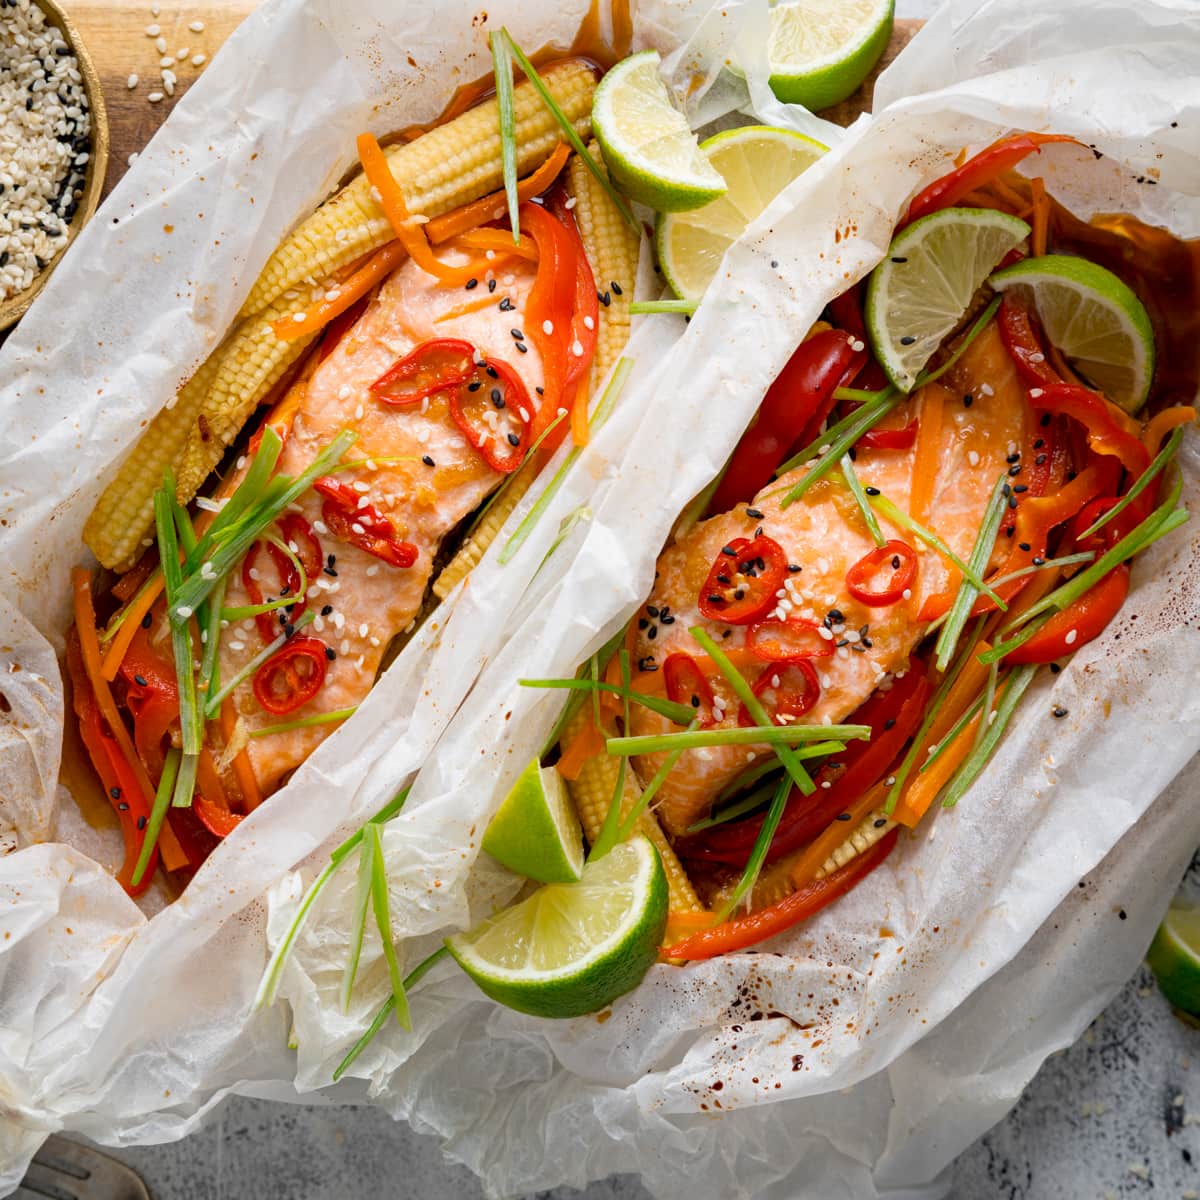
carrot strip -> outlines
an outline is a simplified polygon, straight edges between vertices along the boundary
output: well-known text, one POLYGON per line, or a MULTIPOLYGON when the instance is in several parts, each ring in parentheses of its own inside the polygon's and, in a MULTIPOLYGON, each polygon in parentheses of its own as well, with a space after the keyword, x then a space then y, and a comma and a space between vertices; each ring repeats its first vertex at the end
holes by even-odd
POLYGON ((1167 434, 1177 427, 1196 421, 1197 410, 1190 406, 1175 406, 1164 410, 1154 416, 1145 426, 1142 437, 1147 450, 1152 457, 1158 453, 1167 434))
POLYGON ((948 392, 939 384, 930 384, 921 390, 918 411, 918 428, 909 501, 909 511, 914 520, 927 525, 933 500, 940 454, 943 411, 948 392))
POLYGON ((910 828, 915 828, 937 795, 948 782, 973 748, 976 734, 983 719, 982 709, 958 733, 953 740, 926 771, 916 774, 901 798, 893 815, 897 822, 910 828))
POLYGON ((109 682, 114 680, 123 659, 144 618, 152 609, 163 589, 164 579, 161 570, 149 582, 142 592, 131 601, 124 619, 102 660, 101 671, 103 678, 109 682))
POLYGON ((535 262, 539 259, 539 254, 536 244, 532 239, 522 234, 518 242, 514 243, 510 231, 501 229, 481 228, 458 236, 454 245, 474 249, 490 250, 535 262))
MULTIPOLYGON (((507 213, 506 194, 502 189, 432 219, 426 224, 425 231, 430 243, 436 245, 491 221, 500 219, 507 213)), ((570 153, 567 143, 560 142, 544 163, 523 180, 519 181, 517 190, 519 200, 524 201, 545 191, 559 174, 570 153)))
POLYGON ((589 390, 586 378, 580 378, 576 383, 574 395, 570 408, 570 427, 573 441, 576 446, 585 446, 588 442, 590 434, 588 415, 589 390))
MULTIPOLYGON (((262 803, 263 797, 246 749, 242 748, 234 757, 232 766, 243 795, 246 811, 252 811, 262 803)), ((232 740, 236 723, 236 717, 231 696, 226 696, 221 705, 219 716, 220 730, 227 745, 232 740)))
POLYGON ((484 294, 483 296, 460 305, 434 318, 432 323, 436 324, 475 312, 498 303, 494 294, 484 294))
POLYGON ((924 762, 929 747, 936 745, 945 734, 949 731, 978 695, 987 678, 990 668, 979 661, 979 656, 991 649, 991 644, 981 638, 947 694, 941 708, 928 731, 916 760, 918 766, 924 762))
POLYGON ((862 794, 846 808, 849 820, 835 820, 812 842, 798 853, 791 869, 793 883, 798 889, 813 881, 828 858, 847 838, 867 814, 884 803, 888 789, 886 782, 880 782, 862 794))
POLYGON ((1047 251, 1049 214, 1050 210, 1043 181, 1039 176, 1030 180, 1032 199, 1032 215, 1031 253, 1036 257, 1045 255, 1047 251))
POLYGON ((564 750, 556 765, 559 772, 566 780, 576 780, 585 762, 605 750, 605 738, 594 722, 590 719, 583 726, 564 750))
POLYGON ((389 243, 373 254, 363 267, 337 288, 333 299, 324 299, 307 310, 300 322, 291 317, 283 318, 272 323, 273 333, 282 340, 290 340, 316 332, 350 307, 395 269, 407 255, 406 247, 398 240, 389 243))

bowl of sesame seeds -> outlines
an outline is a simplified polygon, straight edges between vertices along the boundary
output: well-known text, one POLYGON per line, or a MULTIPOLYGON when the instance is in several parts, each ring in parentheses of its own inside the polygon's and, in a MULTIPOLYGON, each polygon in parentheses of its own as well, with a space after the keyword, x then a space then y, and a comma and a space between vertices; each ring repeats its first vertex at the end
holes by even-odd
POLYGON ((93 214, 100 200, 108 151, 108 132, 100 79, 77 31, 55 0, 0 0, 0 331, 12 325, 32 304, 66 246, 93 214))

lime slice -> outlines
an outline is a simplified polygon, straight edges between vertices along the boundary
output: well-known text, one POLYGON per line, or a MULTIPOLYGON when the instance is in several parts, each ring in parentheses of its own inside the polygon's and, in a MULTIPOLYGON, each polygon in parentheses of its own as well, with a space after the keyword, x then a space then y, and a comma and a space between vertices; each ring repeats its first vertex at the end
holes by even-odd
POLYGON ((657 51, 644 51, 620 62, 604 76, 594 96, 592 124, 611 177, 633 198, 659 211, 676 211, 701 207, 726 191, 724 181, 701 152, 683 114, 675 109, 658 71, 660 59, 657 51))
POLYGON ((656 849, 644 836, 638 836, 585 866, 579 882, 545 885, 525 900, 492 916, 474 929, 447 939, 449 951, 484 993, 503 1005, 540 1017, 565 1018, 598 1011, 635 987, 655 961, 668 914, 668 883, 656 849))
POLYGON ((990 209, 946 208, 914 222, 893 239, 886 258, 873 270, 868 286, 865 315, 875 354, 893 384, 904 393, 910 391, 924 366, 969 310, 975 294, 1005 255, 1029 236, 1030 226, 1017 218, 990 209))
POLYGON ((995 274, 989 281, 998 292, 1013 289, 1033 304, 1048 337, 1091 384, 1128 412, 1137 412, 1145 402, 1153 376, 1155 359, 1154 334, 1146 309, 1131 289, 1111 271, 1084 259, 1062 255, 1049 255, 1025 260, 995 274))
POLYGON ((482 848, 510 870, 542 883, 564 883, 579 880, 584 864, 582 831, 561 775, 553 768, 542 768, 536 758, 523 771, 490 823, 483 839, 482 848))
POLYGON ((893 0, 789 0, 775 5, 771 11, 768 57, 771 73, 769 84, 781 102, 800 104, 813 111, 831 106, 847 98, 861 85, 888 45, 893 28, 893 0))
POLYGON ((685 213, 668 213, 660 216, 655 234, 659 263, 670 286, 680 298, 698 301, 717 271, 727 248, 785 187, 829 148, 794 131, 766 126, 748 126, 719 133, 702 143, 699 148, 726 183, 726 193, 702 207, 685 213))
POLYGON ((1153 971, 1165 996, 1175 1007, 1193 1016, 1200 1016, 1200 908, 1173 904, 1159 928, 1147 954, 1146 961, 1153 971))

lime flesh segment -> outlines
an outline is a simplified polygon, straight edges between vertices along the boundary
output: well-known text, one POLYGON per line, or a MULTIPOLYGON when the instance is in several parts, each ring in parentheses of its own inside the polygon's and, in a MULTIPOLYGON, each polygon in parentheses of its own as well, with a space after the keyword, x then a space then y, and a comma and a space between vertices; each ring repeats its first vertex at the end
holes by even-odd
POLYGON ((1143 305, 1133 291, 1111 271, 1088 260, 1064 255, 1050 255, 1028 259, 996 273, 989 281, 998 292, 1012 290, 1034 307, 1049 340, 1061 350, 1087 381, 1128 412, 1137 412, 1145 402, 1153 379, 1155 356, 1153 327, 1143 305))
POLYGON ((910 392, 919 374, 944 340, 962 321, 980 287, 1004 257, 1030 234, 1030 226, 1017 218, 990 209, 946 208, 914 222, 893 238, 885 259, 872 272, 868 286, 865 315, 875 354, 892 383, 902 392, 910 392))
POLYGON ((554 768, 542 768, 536 758, 523 771, 490 823, 483 839, 482 848, 510 870, 542 883, 564 883, 578 880, 584 866, 582 831, 562 778, 554 768))
POLYGON ((1158 930, 1147 954, 1146 961, 1153 971, 1166 998, 1177 1008, 1193 1016, 1200 1016, 1200 908, 1172 905, 1158 930))
POLYGON ((658 51, 645 51, 621 61, 604 76, 594 96, 592 123, 610 175, 630 197, 659 211, 679 211, 703 206, 724 192, 724 182, 702 153, 684 115, 675 109, 658 71, 660 59, 658 51))
POLYGON ((767 126, 750 126, 721 132, 702 143, 700 149, 728 186, 724 195, 701 208, 683 213, 670 213, 660 216, 656 232, 656 247, 661 268, 670 286, 680 298, 698 301, 716 273, 727 248, 778 194, 828 149, 823 144, 793 131, 767 126))
POLYGON ((845 100, 861 85, 887 47, 893 28, 894 0, 788 0, 772 7, 767 57, 771 68, 770 85, 781 102, 800 104, 814 112, 845 100))
POLYGON ((668 913, 668 883, 656 849, 640 835, 585 866, 579 882, 545 885, 525 900, 492 916, 474 929, 447 939, 449 951, 482 991, 497 1002, 519 1011, 547 1018, 568 1018, 601 1010, 637 985, 656 960, 668 913))

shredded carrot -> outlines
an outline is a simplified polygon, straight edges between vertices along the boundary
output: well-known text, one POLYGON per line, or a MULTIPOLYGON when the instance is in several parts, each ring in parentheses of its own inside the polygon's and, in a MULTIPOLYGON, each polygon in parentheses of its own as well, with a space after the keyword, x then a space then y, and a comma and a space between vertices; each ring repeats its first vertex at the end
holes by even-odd
POLYGON ((349 308, 396 268, 408 254, 405 246, 397 240, 390 242, 374 253, 366 263, 343 284, 334 289, 336 293, 332 299, 324 299, 307 310, 300 322, 290 316, 271 323, 273 331, 280 340, 291 340, 316 332, 349 308))
MULTIPOLYGON (((246 749, 243 747, 235 756, 232 763, 233 770, 243 794, 244 805, 247 812, 252 811, 262 803, 263 797, 246 749)), ((219 715, 220 730, 227 745, 233 737, 236 723, 236 714, 231 696, 226 696, 222 702, 219 715)))
POLYGON ((1160 411, 1145 426, 1142 437, 1149 454, 1153 456, 1157 454, 1167 434, 1177 427, 1194 422, 1197 416, 1196 409, 1190 406, 1177 406, 1160 411))
POLYGON ((230 807, 228 797, 210 748, 201 747, 197 768, 197 789, 210 803, 228 811, 230 807))
POLYGON ((570 407, 570 425, 573 442, 577 446, 583 446, 588 443, 590 432, 588 417, 589 389, 586 377, 582 377, 576 382, 573 400, 570 407))
POLYGON ((152 609, 163 589, 165 579, 159 570, 139 594, 128 604, 126 615, 103 659, 101 669, 103 678, 109 682, 114 680, 125 655, 143 620, 152 609))
MULTIPOLYGON (((425 230, 430 243, 436 245, 491 221, 500 219, 507 213, 506 192, 499 190, 432 219, 427 224, 425 230)), ((517 190, 519 200, 524 201, 546 190, 560 172, 570 153, 567 143, 560 142, 544 163, 523 180, 519 181, 517 190)))
POLYGON ((792 881, 798 889, 812 882, 828 858, 848 837, 869 812, 883 804, 886 798, 888 785, 882 782, 864 792, 846 808, 850 820, 835 820, 812 842, 797 854, 791 869, 792 881))
POLYGON ((1047 251, 1050 208, 1043 181, 1039 176, 1030 180, 1032 199, 1032 219, 1031 252, 1034 257, 1044 256, 1047 251))
POLYGON ((990 643, 981 639, 948 692, 941 708, 928 731, 916 760, 919 765, 923 761, 928 748, 937 744, 969 707, 982 688, 990 669, 979 661, 979 656, 991 649, 990 643))
POLYGON ((918 523, 927 524, 933 500, 940 454, 943 411, 948 393, 939 383, 933 383, 921 389, 918 407, 918 428, 909 501, 909 513, 918 523))
POLYGON ((520 235, 518 242, 514 243, 510 231, 502 229, 481 228, 461 235, 455 239, 454 246, 474 249, 489 250, 534 262, 538 261, 539 255, 536 243, 524 234, 520 235))
POLYGON ((146 554, 139 559, 137 563, 119 577, 110 588, 110 594, 123 604, 127 603, 140 589, 157 567, 153 555, 146 554))
POLYGON ((587 720, 565 748, 556 765, 559 772, 566 780, 573 780, 577 779, 584 764, 593 757, 605 751, 605 738, 593 720, 587 720))
POLYGON ((934 800, 972 750, 977 732, 983 719, 983 713, 981 709, 959 732, 928 769, 913 776, 893 814, 894 819, 900 824, 913 828, 917 825, 934 800))
POLYGON ((434 324, 457 318, 497 304, 497 300, 494 294, 485 293, 481 296, 449 310, 433 319, 434 324))
POLYGON ((1016 212, 1026 212, 1030 209, 1028 200, 1009 183, 1001 177, 997 177, 987 185, 1003 203, 1009 206, 1016 212))

